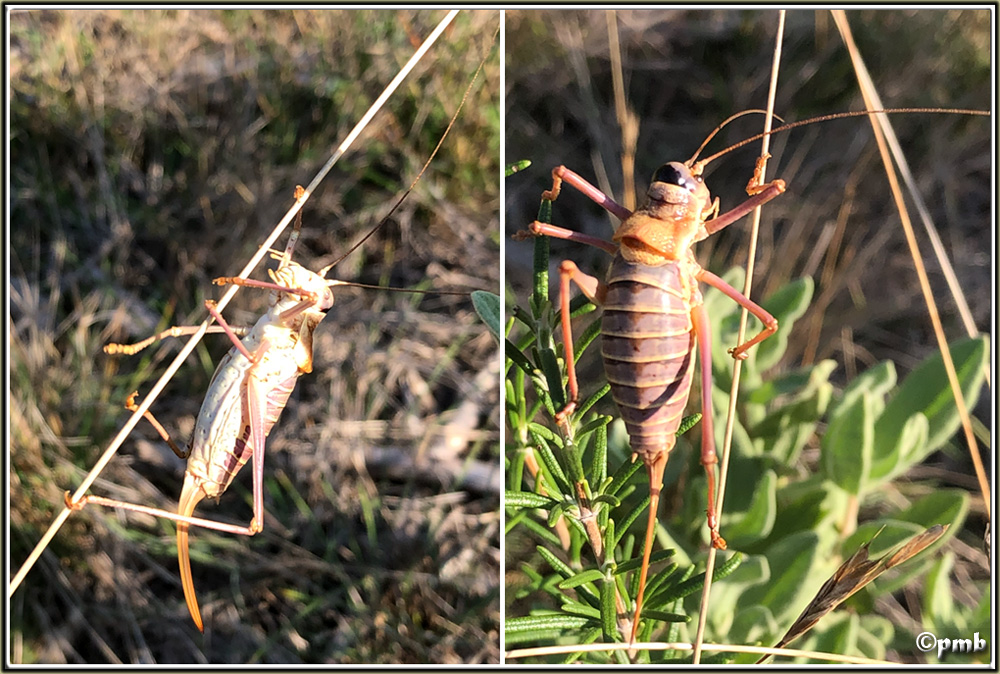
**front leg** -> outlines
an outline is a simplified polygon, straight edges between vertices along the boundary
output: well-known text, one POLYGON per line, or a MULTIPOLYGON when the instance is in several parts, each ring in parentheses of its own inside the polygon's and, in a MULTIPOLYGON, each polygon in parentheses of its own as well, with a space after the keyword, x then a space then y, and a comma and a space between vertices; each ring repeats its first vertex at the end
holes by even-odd
POLYGON ((704 223, 707 234, 711 235, 745 216, 758 207, 768 202, 783 193, 786 188, 785 181, 777 179, 765 185, 760 183, 762 178, 760 174, 761 166, 759 162, 753 177, 747 187, 750 198, 731 210, 704 223))
POLYGON ((701 269, 695 274, 697 279, 718 289, 745 308, 764 324, 764 328, 753 338, 733 348, 729 349, 729 353, 737 360, 744 360, 748 357, 747 350, 752 346, 762 341, 776 332, 778 328, 778 321, 762 307, 746 297, 735 288, 716 275, 708 271, 701 269))

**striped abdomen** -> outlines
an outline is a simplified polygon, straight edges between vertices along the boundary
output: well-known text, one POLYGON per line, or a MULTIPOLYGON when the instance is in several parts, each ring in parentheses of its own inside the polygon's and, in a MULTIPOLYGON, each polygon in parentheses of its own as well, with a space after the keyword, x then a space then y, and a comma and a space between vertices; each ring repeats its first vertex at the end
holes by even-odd
POLYGON ((659 266, 652 266, 628 263, 620 254, 615 257, 608 275, 602 322, 602 354, 612 395, 619 407, 627 428, 633 452, 648 460, 672 449, 690 390, 694 362, 695 338, 691 318, 691 306, 702 301, 695 282, 685 261, 671 261, 659 266))

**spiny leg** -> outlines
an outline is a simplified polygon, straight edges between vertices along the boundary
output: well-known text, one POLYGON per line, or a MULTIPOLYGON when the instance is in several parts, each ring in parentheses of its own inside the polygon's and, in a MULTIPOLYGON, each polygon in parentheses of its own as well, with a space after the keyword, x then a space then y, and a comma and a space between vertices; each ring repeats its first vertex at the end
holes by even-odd
POLYGON ((705 270, 699 270, 696 274, 696 278, 716 288, 745 308, 764 324, 764 328, 755 336, 749 340, 733 348, 729 349, 729 353, 737 360, 743 360, 748 357, 747 350, 754 345, 762 341, 776 332, 778 328, 778 321, 762 307, 746 297, 736 289, 714 274, 705 270))
POLYGON ((698 344, 701 373, 702 416, 701 425, 702 440, 701 447, 701 462, 706 472, 707 482, 707 521, 713 547, 724 550, 728 546, 719 533, 719 526, 716 508, 715 477, 715 467, 718 463, 714 440, 714 429, 711 394, 712 388, 711 336, 708 315, 702 303, 692 309, 692 322, 698 344))
MULTIPOLYGON (((269 412, 268 395, 275 392, 276 388, 260 382, 255 375, 257 368, 252 368, 248 374, 246 380, 247 423, 250 427, 251 441, 253 445, 253 501, 254 515, 250 525, 251 530, 259 531, 263 529, 264 514, 263 487, 264 457, 267 421, 265 417, 269 412)), ((266 344, 261 346, 259 353, 266 348, 266 344)), ((267 357, 262 353, 262 357, 267 357)))
POLYGON ((578 174, 564 166, 558 166, 552 170, 553 185, 551 189, 543 193, 542 198, 549 201, 554 201, 559 195, 561 191, 561 183, 565 182, 572 186, 590 199, 610 212, 623 221, 632 215, 631 211, 617 203, 578 174))
POLYGON ((635 607, 629 643, 634 645, 639 626, 644 595, 648 573, 652 544, 654 538, 658 507, 664 472, 670 449, 658 452, 652 459, 644 458, 649 480, 650 498, 642 563, 640 572, 639 587, 635 607))
POLYGON ((752 179, 747 192, 751 194, 749 199, 725 213, 705 222, 705 228, 708 234, 712 234, 744 217, 758 207, 768 202, 783 193, 787 187, 783 180, 777 179, 765 185, 755 185, 755 179, 752 179))
MULTIPOLYGON (((148 410, 144 412, 143 416, 157 431, 161 437, 178 457, 182 459, 187 459, 190 454, 190 448, 182 450, 174 443, 165 429, 155 418, 151 412, 148 410)), ((134 402, 139 392, 135 391, 129 395, 124 406, 130 411, 134 412, 138 410, 139 406, 134 402)))
MULTIPOLYGON (((195 334, 200 328, 199 326, 174 326, 141 341, 136 343, 130 344, 109 343, 104 348, 105 353, 113 355, 132 355, 144 349, 157 341, 171 337, 178 337, 195 334)), ((245 336, 250 331, 243 327, 230 327, 232 331, 238 335, 245 336)), ((211 326, 206 329, 206 333, 222 333, 226 331, 221 326, 211 326)))
MULTIPOLYGON (((618 245, 609 241, 539 221, 535 221, 529 225, 529 231, 531 235, 540 236, 547 236, 581 243, 598 248, 613 255, 618 251, 618 245)), ((515 234, 514 239, 525 238, 522 231, 521 235, 515 234)))
POLYGON ((156 508, 131 503, 94 495, 86 495, 78 501, 73 502, 71 494, 68 490, 63 497, 66 507, 72 510, 79 510, 90 504, 116 508, 149 515, 177 522, 222 532, 243 535, 253 535, 258 532, 251 529, 253 527, 234 525, 207 519, 180 515, 176 513, 156 508))
POLYGON ((236 348, 252 363, 255 359, 231 328, 218 310, 216 303, 212 300, 205 300, 205 307, 216 321, 218 325, 227 335, 236 348))
POLYGON ((567 385, 568 397, 566 404, 562 410, 556 414, 556 423, 563 424, 575 409, 578 399, 579 391, 575 368, 574 342, 573 341, 570 312, 570 282, 575 283, 589 300, 598 305, 602 304, 607 288, 595 277, 583 273, 573 261, 565 260, 559 265, 560 279, 560 308, 564 350, 568 379, 567 385))

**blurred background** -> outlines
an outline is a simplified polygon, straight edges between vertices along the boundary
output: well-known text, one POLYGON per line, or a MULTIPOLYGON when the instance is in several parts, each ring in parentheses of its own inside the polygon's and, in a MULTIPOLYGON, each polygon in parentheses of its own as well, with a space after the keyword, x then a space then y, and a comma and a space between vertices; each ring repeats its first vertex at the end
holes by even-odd
MULTIPOLYGON (((483 57, 487 63, 445 144, 414 190, 381 230, 328 275, 341 280, 466 294, 420 295, 340 287, 334 307, 314 335, 314 372, 303 377, 267 442, 265 466, 266 529, 252 539, 193 528, 191 556, 207 632, 199 634, 188 616, 178 579, 173 523, 94 507, 72 515, 10 601, 10 658, 14 663, 479 663, 499 660, 499 348, 474 312, 467 292, 499 289, 499 49, 493 41, 500 12, 462 12, 306 204, 295 260, 314 271, 334 260, 384 217, 434 149, 483 57)), ((104 355, 104 343, 136 341, 170 325, 197 325, 205 316, 204 299, 222 296, 210 279, 237 273, 292 203, 295 184, 305 185, 446 12, 442 11, 23 11, 10 14, 11 132, 10 282, 11 376, 10 556, 12 576, 124 421, 123 400, 134 389, 142 398, 183 344, 171 339, 130 357, 104 355)), ((143 421, 91 489, 95 494, 174 510, 185 467, 143 421)), ((151 408, 173 436, 186 443, 218 360, 231 347, 225 336, 207 336, 151 408)), ((216 506, 204 501, 197 515, 244 524, 251 518, 251 471, 246 470, 216 506)), ((224 313, 233 325, 252 325, 266 308, 269 293, 243 289, 224 313)))
MULTIPOLYGON (((506 11, 506 161, 531 160, 531 167, 506 179, 506 236, 524 228, 536 218, 541 192, 551 186, 550 169, 563 163, 627 206, 631 195, 642 199, 653 171, 667 161, 686 161, 714 128, 735 112, 766 107, 778 11, 684 10, 595 11, 511 11, 506 11), (626 113, 617 112, 613 76, 615 52, 620 52, 626 113), (611 44, 609 21, 615 23, 619 50, 611 44)), ((787 181, 787 192, 764 207, 757 253, 753 295, 758 301, 791 280, 807 275, 817 282, 812 306, 794 327, 780 372, 828 358, 838 363, 831 380, 842 386, 878 361, 893 360, 900 379, 938 348, 868 120, 860 118, 823 123, 772 136, 767 178, 787 181)), ((977 330, 992 332, 993 219, 992 126, 988 118, 954 115, 902 114, 890 118, 954 268, 977 330)), ((886 107, 942 107, 990 110, 992 100, 990 15, 987 11, 921 10, 904 11, 848 11, 856 40, 886 107)), ((775 112, 787 121, 864 107, 847 52, 829 12, 788 11, 775 112)), ((989 579, 982 544, 986 516, 967 449, 959 436, 948 452, 938 452, 907 477, 938 487, 968 489, 971 499, 966 528, 948 547, 956 556, 955 582, 989 579)), ((759 141, 710 163, 704 179, 725 212, 742 202, 760 147, 759 141)), ((574 190, 565 188, 553 207, 553 223, 609 240, 618 221, 574 190)), ((720 274, 747 261, 749 217, 696 245, 696 257, 705 268, 720 274)), ((506 240, 507 306, 527 305, 533 243, 506 240)), ((918 236, 949 341, 967 334, 919 222, 918 236)), ((553 299, 558 261, 569 257, 587 272, 603 278, 610 258, 598 249, 552 239, 553 299)), ((762 130, 763 115, 748 115, 729 124, 700 156, 706 157, 762 130)), ((534 546, 510 536, 505 549, 509 603, 526 580, 518 570, 519 561, 535 559, 534 546)), ((974 426, 989 471, 992 410, 986 390, 975 412, 974 426)), ((605 379, 594 352, 578 365, 586 395, 605 379)), ((955 601, 979 602, 974 592, 955 601)), ((602 412, 616 414, 608 397, 602 412)))

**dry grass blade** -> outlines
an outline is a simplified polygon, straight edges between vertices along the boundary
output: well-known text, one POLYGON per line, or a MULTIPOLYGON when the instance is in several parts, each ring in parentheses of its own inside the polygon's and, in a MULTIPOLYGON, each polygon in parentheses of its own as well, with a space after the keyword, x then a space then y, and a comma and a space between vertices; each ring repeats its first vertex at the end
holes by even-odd
MULTIPOLYGON (((967 333, 971 337, 979 335, 965 294, 958 279, 953 265, 944 249, 939 232, 930 215, 924 198, 917 186, 908 162, 890 123, 881 115, 877 121, 881 125, 908 192, 914 201, 922 223, 930 241, 935 258, 940 266, 952 297, 955 302, 961 319, 967 333)), ((842 12, 836 11, 834 14, 838 27, 843 33, 853 60, 859 82, 873 109, 880 109, 884 106, 850 33, 850 27, 842 12)), ((987 385, 990 385, 990 373, 987 367, 985 374, 987 385)))
MULTIPOLYGON (((869 547, 881 530, 865 543, 846 560, 826 582, 773 649, 780 649, 807 632, 829 613, 855 593, 863 588, 884 572, 910 559, 937 541, 947 530, 948 526, 936 525, 915 536, 892 552, 874 560, 868 558, 869 547)), ((767 654, 756 663, 761 664, 773 654, 767 654)))
POLYGON ((635 177, 635 166, 636 148, 639 134, 640 120, 626 99, 621 50, 615 10, 608 10, 606 16, 608 25, 609 51, 611 62, 611 72, 613 80, 615 113, 621 136, 621 167, 625 189, 622 195, 622 205, 631 212, 636 206, 635 177))
MULTIPOLYGON (((630 645, 623 643, 591 643, 584 644, 514 649, 504 652, 505 659, 512 660, 540 656, 564 655, 571 653, 602 652, 630 649, 630 645)), ((832 663, 855 664, 875 666, 896 664, 889 661, 817 651, 796 649, 785 649, 784 654, 796 657, 802 657, 828 661, 832 663)), ((704 643, 701 648, 706 651, 737 654, 741 653, 756 654, 772 650, 764 647, 724 644, 704 643)), ((652 651, 693 651, 693 644, 685 642, 642 642, 634 644, 634 648, 652 651)))
MULTIPOLYGON (((742 365, 741 360, 735 360, 729 398, 723 444, 721 448, 719 488, 715 506, 718 517, 722 516, 731 452, 742 365)), ((781 57, 786 11, 780 10, 778 16, 764 125, 764 134, 771 130, 781 57)), ((699 664, 702 644, 707 617, 717 551, 713 546, 708 553, 698 626, 694 643, 693 663, 699 664)), ((751 296, 761 214, 761 207, 753 211, 752 217, 749 249, 747 254, 746 273, 743 296, 747 298, 751 296)), ((761 178, 763 178, 769 151, 770 134, 763 137, 759 164, 761 178)), ((736 344, 744 343, 749 313, 744 307, 741 313, 736 344)))
MULTIPOLYGON (((957 408, 968 449, 976 474, 987 518, 991 516, 991 490, 975 436, 970 416, 958 378, 938 309, 908 213, 890 156, 886 141, 887 129, 891 126, 885 115, 879 115, 871 122, 892 192, 921 289, 957 408)), ((872 111, 881 107, 873 84, 852 36, 849 24, 843 11, 834 11, 834 18, 851 56, 867 108, 872 111)))

